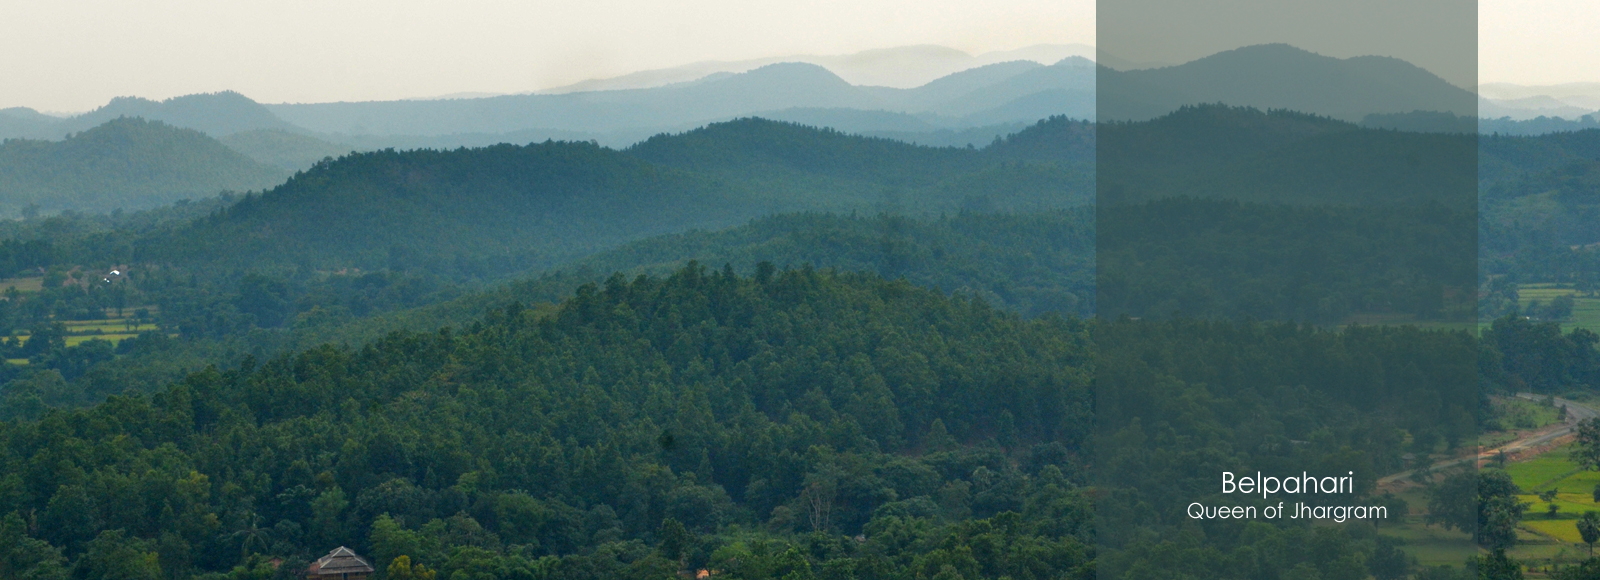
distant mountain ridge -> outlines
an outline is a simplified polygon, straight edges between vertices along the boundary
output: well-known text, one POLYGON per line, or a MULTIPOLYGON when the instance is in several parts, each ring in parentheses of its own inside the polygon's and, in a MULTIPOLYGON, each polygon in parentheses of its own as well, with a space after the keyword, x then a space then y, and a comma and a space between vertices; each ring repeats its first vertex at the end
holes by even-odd
POLYGON ((573 131, 615 135, 624 138, 606 140, 613 144, 626 144, 663 131, 683 130, 708 123, 760 113, 790 109, 850 109, 912 114, 939 128, 972 127, 963 117, 1003 108, 1017 100, 1054 91, 1080 91, 1078 101, 1007 116, 990 114, 980 124, 1031 122, 1053 115, 1087 116, 1092 111, 1084 105, 1092 103, 1093 68, 1089 60, 1070 58, 1048 66, 1025 62, 1002 63, 957 73, 913 89, 855 86, 822 66, 802 63, 776 63, 745 72, 655 88, 557 94, 515 95, 478 99, 277 105, 266 106, 280 117, 303 128, 328 134, 423 135, 524 130, 573 131))
POLYGON ((914 88, 955 73, 998 63, 1025 61, 1046 65, 1070 57, 1093 58, 1095 47, 1079 44, 1044 44, 1006 51, 996 51, 973 55, 943 46, 917 45, 869 50, 847 55, 796 55, 737 61, 707 61, 663 69, 641 71, 611 78, 594 79, 535 92, 542 94, 558 94, 595 91, 652 88, 678 83, 697 81, 709 77, 746 72, 762 66, 783 62, 799 62, 823 66, 854 85, 893 88, 914 88))
POLYGON ((1073 56, 1050 65, 1023 60, 992 63, 947 75, 918 87, 903 89, 852 84, 822 65, 793 62, 774 63, 745 72, 713 74, 688 82, 642 89, 378 102, 262 105, 233 92, 184 96, 160 102, 121 97, 94 111, 62 120, 22 108, 0 111, 0 138, 54 139, 123 116, 160 120, 170 125, 198 130, 219 138, 262 163, 301 169, 330 152, 390 148, 442 148, 554 140, 594 140, 618 148, 664 132, 676 132, 745 116, 762 116, 824 126, 851 133, 888 135, 918 142, 958 145, 982 145, 1010 131, 1053 115, 1092 116, 1091 93, 1074 94, 1070 103, 1058 95, 1093 82, 1092 62, 1073 56))
MULTIPOLYGON (((1370 115, 1402 115, 1420 111, 1448 111, 1469 116, 1496 114, 1499 101, 1482 100, 1407 62, 1382 57, 1330 58, 1285 45, 1259 45, 1227 51, 1173 67, 1120 71, 1098 67, 1071 47, 963 57, 946 49, 918 47, 853 55, 854 60, 879 63, 918 58, 978 64, 909 88, 862 85, 816 63, 779 62, 740 72, 720 72, 677 83, 646 88, 450 99, 263 105, 233 92, 186 96, 160 101, 121 97, 90 113, 62 120, 22 108, 0 110, 0 138, 58 139, 122 116, 147 118, 208 133, 259 163, 301 170, 318 160, 350 151, 470 147, 551 140, 592 141, 614 148, 626 147, 657 134, 683 132, 712 123, 753 116, 796 122, 851 133, 933 145, 980 146, 1052 115, 1107 120, 1154 118, 1185 105, 1216 102, 1267 109, 1289 109, 1358 123, 1370 115), (1032 60, 1051 51, 1068 55, 1048 65, 1032 60)), ((1588 125, 1537 120, 1517 125, 1481 124, 1482 130, 1524 133, 1578 129, 1588 125)), ((1549 105, 1543 101, 1517 101, 1518 106, 1549 105)))
POLYGON ((1186 105, 1215 103, 1275 110, 1281 109, 1326 116, 1350 122, 1360 122, 1366 115, 1420 111, 1446 112, 1476 117, 1477 99, 1471 91, 1455 86, 1425 70, 1400 59, 1385 57, 1358 57, 1343 59, 1323 56, 1284 44, 1267 44, 1226 51, 1173 67, 1124 71, 1101 69, 1097 96, 1101 120, 1144 120, 1158 117, 1186 105))

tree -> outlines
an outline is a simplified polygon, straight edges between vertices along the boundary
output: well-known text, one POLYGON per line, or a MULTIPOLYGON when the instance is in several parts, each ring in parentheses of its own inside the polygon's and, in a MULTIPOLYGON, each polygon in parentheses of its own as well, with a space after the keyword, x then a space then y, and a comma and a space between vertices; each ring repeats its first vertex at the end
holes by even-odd
POLYGON ((1477 557, 1476 562, 1478 570, 1478 578, 1486 580, 1522 580, 1524 576, 1521 563, 1507 555, 1503 549, 1495 549, 1492 553, 1477 557))
POLYGON ((1591 580, 1600 579, 1600 560, 1592 557, 1575 566, 1569 566, 1557 571, 1552 577, 1558 580, 1591 580))
POLYGON ((1477 526, 1479 515, 1476 508, 1477 487, 1479 478, 1473 473, 1464 471, 1453 474, 1428 488, 1427 516, 1425 520, 1428 525, 1437 525, 1462 531, 1469 532, 1477 526))
POLYGON ((1367 563, 1372 576, 1378 580, 1401 580, 1408 575, 1411 562, 1406 554, 1398 548, 1399 541, 1388 536, 1377 536, 1375 550, 1367 563))
POLYGON ((1596 541, 1600 541, 1600 513, 1593 511, 1587 511, 1576 521, 1576 526, 1584 542, 1588 544, 1591 557, 1593 554, 1593 545, 1596 541))
POLYGON ((1547 509, 1549 518, 1554 520, 1559 510, 1559 506, 1555 501, 1558 495, 1558 489, 1554 488, 1541 492, 1537 494, 1540 499, 1548 504, 1547 509))
POLYGON ((1600 469, 1600 418, 1592 418, 1578 423, 1576 437, 1578 445, 1573 454, 1573 460, 1585 469, 1600 469))
POLYGON ((100 533, 94 540, 88 542, 86 552, 76 563, 77 571, 74 576, 108 580, 161 580, 163 576, 153 541, 129 537, 121 530, 109 530, 100 533))
POLYGON ((253 552, 258 552, 265 549, 271 540, 270 529, 261 527, 262 517, 258 514, 251 514, 248 518, 248 524, 243 525, 230 536, 240 541, 241 556, 247 556, 253 552))
POLYGON ((26 523, 15 511, 0 517, 0 578, 13 578, 33 580, 65 580, 68 576, 61 550, 44 541, 30 537, 26 533, 26 523))
POLYGON ((676 562, 681 562, 694 542, 693 536, 682 523, 673 518, 669 517, 664 519, 658 532, 660 539, 660 549, 663 555, 676 562))
POLYGON ((1517 539, 1516 528, 1527 506, 1517 501, 1518 488, 1506 472, 1499 469, 1484 469, 1476 474, 1463 472, 1450 477, 1430 491, 1428 524, 1438 523, 1464 531, 1474 531, 1476 541, 1481 545, 1492 550, 1503 550, 1514 545, 1517 539))
POLYGON ((434 580, 437 573, 420 563, 412 564, 408 555, 400 555, 393 559, 385 571, 385 580, 434 580))
POLYGON ((1575 303, 1575 301, 1572 295, 1562 295, 1552 299, 1545 309, 1544 318, 1548 320, 1565 320, 1571 316, 1575 303))

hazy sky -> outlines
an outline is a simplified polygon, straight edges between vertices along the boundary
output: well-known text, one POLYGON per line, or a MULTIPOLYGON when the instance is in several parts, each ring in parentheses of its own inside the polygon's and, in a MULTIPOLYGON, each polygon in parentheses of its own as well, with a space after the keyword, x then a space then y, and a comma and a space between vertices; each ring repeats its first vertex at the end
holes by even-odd
POLYGON ((0 107, 25 106, 57 112, 92 109, 121 94, 157 98, 233 89, 264 103, 392 99, 465 92, 520 92, 704 60, 735 60, 803 53, 838 54, 913 44, 937 44, 976 53, 1048 43, 1093 43, 1095 30, 1093 0, 582 0, 560 1, 279 0, 271 1, 201 0, 2 0, 0 12, 0 107))
MULTIPOLYGON (((837 54, 912 44, 938 44, 976 53, 1048 43, 1095 43, 1095 3, 1091 0, 581 0, 577 1, 263 0, 2 0, 0 12, 0 107, 27 106, 48 111, 80 111, 98 107, 114 96, 133 95, 157 99, 198 92, 236 90, 264 103, 408 98, 462 92, 520 92, 704 60, 736 60, 792 54, 837 54)), ((1479 4, 1480 82, 1552 83, 1600 79, 1600 9, 1590 0, 1482 0, 1479 4)))
POLYGON ((1479 0, 1479 54, 1480 82, 1508 82, 1520 84, 1554 84, 1570 82, 1600 82, 1600 32, 1600 5, 1591 0, 1479 0))

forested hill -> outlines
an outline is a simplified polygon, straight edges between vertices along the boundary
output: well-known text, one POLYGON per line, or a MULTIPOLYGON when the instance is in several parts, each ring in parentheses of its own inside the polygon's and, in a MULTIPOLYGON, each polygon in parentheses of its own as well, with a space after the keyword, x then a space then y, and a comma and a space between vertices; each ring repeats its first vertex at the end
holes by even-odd
POLYGON ((354 154, 316 166, 272 190, 246 198, 219 213, 183 229, 141 242, 139 260, 214 263, 238 268, 296 266, 317 268, 422 269, 471 275, 484 271, 507 272, 534 270, 636 238, 691 227, 717 227, 748 218, 763 201, 732 186, 671 169, 662 169, 590 143, 547 143, 522 146, 502 145, 478 149, 391 151, 354 154))
POLYGON ((784 267, 875 273, 889 279, 903 279, 916 286, 980 299, 991 305, 1032 317, 1048 314, 1090 316, 1094 308, 1095 210, 1084 208, 1025 214, 964 213, 927 220, 882 214, 868 216, 809 213, 770 215, 732 229, 663 235, 633 242, 562 266, 557 270, 430 305, 386 312, 358 320, 330 320, 296 327, 292 343, 304 349, 324 343, 361 345, 397 330, 420 331, 467 324, 485 311, 514 302, 537 304, 560 302, 583 284, 600 282, 611 275, 667 275, 693 262, 729 266, 742 275, 754 274, 762 261, 784 267))
POLYGON ((684 133, 659 135, 626 149, 627 153, 658 164, 683 168, 759 185, 763 189, 814 200, 809 209, 850 210, 870 201, 874 210, 933 212, 967 209, 1008 211, 1063 208, 1088 203, 1093 196, 1093 130, 1086 123, 1055 116, 983 149, 924 147, 888 139, 864 137, 790 123, 751 118, 715 124, 684 133))
POLYGON ((22 208, 34 203, 43 212, 71 209, 92 212, 149 208, 183 199, 212 197, 225 190, 242 191, 268 188, 288 177, 288 171, 259 164, 199 132, 135 118, 117 118, 61 141, 9 140, 0 145, 0 214, 17 215, 22 208))
MULTIPOLYGON (((1391 496, 1369 497, 1373 477, 1403 468, 1405 455, 1472 446, 1479 360, 1500 361, 1466 333, 1390 327, 1330 331, 1290 324, 1129 320, 1090 322, 1051 316, 1032 319, 874 275, 774 269, 769 263, 747 278, 690 265, 666 277, 612 277, 551 308, 506 307, 462 328, 396 334, 357 349, 321 347, 228 370, 201 371, 149 395, 116 396, 89 409, 58 409, 0 426, 0 570, 19 578, 150 578, 247 579, 298 569, 333 546, 348 545, 385 570, 436 571, 439 578, 666 580, 707 568, 733 579, 922 578, 1094 578, 1094 572, 1156 552, 1159 573, 1176 578, 1179 566, 1199 566, 1204 577, 1228 577, 1232 553, 1314 543, 1318 551, 1278 551, 1256 565, 1275 578, 1296 570, 1353 578, 1393 568, 1379 558, 1394 553, 1370 525, 1225 527, 1228 522, 1183 528, 1170 501, 1221 499, 1209 474, 1239 463, 1356 471, 1358 500, 1406 509, 1391 496), (1137 452, 1145 440, 1179 436, 1198 443, 1168 455, 1137 452), (1091 434, 1090 412, 1125 420, 1126 429, 1091 434), (1132 503, 1154 472, 1162 492, 1153 504, 1132 503), (1090 377, 1118 386, 1091 402, 1090 377), (1120 525, 1096 527, 1096 507, 1120 525), (1198 528, 1214 541, 1198 548, 1190 535, 1198 528)), ((1497 324, 1488 336, 1529 331, 1561 338, 1557 328, 1516 318, 1497 324)), ((1488 368, 1495 385, 1522 383, 1488 368)))
POLYGON ((685 133, 659 135, 628 148, 627 153, 653 163, 695 170, 725 172, 748 177, 774 174, 814 174, 836 179, 879 181, 904 186, 926 186, 956 173, 973 170, 980 162, 980 157, 964 149, 922 147, 887 139, 864 138, 831 130, 757 118, 743 119, 713 124, 685 133))
POLYGON ((698 169, 756 171, 777 169, 807 173, 822 173, 837 177, 878 180, 907 186, 924 185, 988 164, 1006 161, 1030 161, 1069 164, 1093 163, 1094 157, 1094 128, 1087 122, 1053 116, 1028 127, 981 150, 923 147, 889 139, 864 137, 792 123, 753 118, 711 124, 685 133, 658 135, 626 149, 628 153, 655 163, 698 169))
POLYGON ((750 119, 657 139, 623 153, 588 143, 552 142, 445 151, 424 150, 359 153, 317 165, 271 191, 246 197, 227 210, 175 232, 142 240, 135 262, 210 263, 228 268, 415 269, 468 278, 536 271, 632 240, 670 232, 728 227, 761 215, 793 211, 884 211, 920 214, 968 210, 1052 209, 1084 204, 1092 191, 1091 167, 1083 163, 1024 161, 979 150, 924 147, 784 123, 750 119))
POLYGON ((1096 128, 1093 123, 1059 116, 1042 120, 1031 126, 997 140, 985 149, 986 154, 998 159, 1079 164, 1094 163, 1096 153, 1096 128))
POLYGON ((874 277, 764 268, 750 279, 689 268, 670 276, 591 285, 547 316, 513 306, 459 331, 395 335, 356 351, 324 347, 230 372, 201 372, 150 397, 116 397, 92 409, 53 411, 39 421, 0 422, 0 520, 1 568, 27 578, 185 578, 242 567, 233 577, 271 577, 270 553, 294 571, 333 546, 349 545, 386 570, 400 555, 447 578, 585 579, 671 579, 682 569, 714 568, 734 578, 923 577, 958 569, 967 577, 1090 578, 1091 514, 1072 450, 1085 441, 1089 408, 1087 329, 1061 318, 1031 321, 984 306, 874 277))

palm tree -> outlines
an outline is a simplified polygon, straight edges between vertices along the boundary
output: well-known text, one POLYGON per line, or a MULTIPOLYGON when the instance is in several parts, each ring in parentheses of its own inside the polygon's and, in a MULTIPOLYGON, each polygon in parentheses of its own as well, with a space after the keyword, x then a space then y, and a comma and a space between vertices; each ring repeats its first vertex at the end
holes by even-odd
POLYGON ((1595 542, 1600 541, 1600 513, 1593 511, 1587 511, 1576 521, 1576 526, 1584 542, 1588 544, 1591 557, 1593 556, 1593 546, 1595 542))
POLYGON ((262 519, 260 515, 252 513, 249 518, 249 524, 235 531, 231 536, 240 540, 241 544, 241 558, 246 557, 251 553, 251 546, 255 545, 257 549, 264 549, 270 543, 270 529, 260 526, 262 519))

